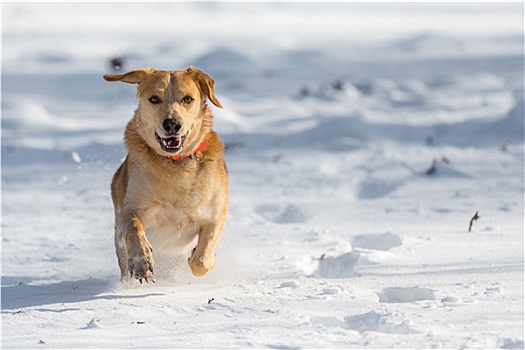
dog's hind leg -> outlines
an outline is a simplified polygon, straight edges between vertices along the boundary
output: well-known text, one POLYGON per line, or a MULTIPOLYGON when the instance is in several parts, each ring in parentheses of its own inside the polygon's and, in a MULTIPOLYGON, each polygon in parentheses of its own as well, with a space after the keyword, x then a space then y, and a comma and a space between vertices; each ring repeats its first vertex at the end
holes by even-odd
POLYGON ((123 203, 127 190, 127 184, 129 180, 127 158, 116 171, 113 177, 111 185, 111 194, 114 207, 115 219, 115 229, 114 240, 118 262, 121 273, 121 281, 126 282, 130 280, 128 265, 128 257, 127 253, 125 231, 120 231, 121 225, 119 221, 119 217, 123 203))
POLYGON ((115 243, 116 253, 121 274, 121 282, 128 282, 130 279, 130 274, 128 268, 128 257, 126 248, 125 243, 125 237, 123 237, 122 233, 115 229, 115 243))

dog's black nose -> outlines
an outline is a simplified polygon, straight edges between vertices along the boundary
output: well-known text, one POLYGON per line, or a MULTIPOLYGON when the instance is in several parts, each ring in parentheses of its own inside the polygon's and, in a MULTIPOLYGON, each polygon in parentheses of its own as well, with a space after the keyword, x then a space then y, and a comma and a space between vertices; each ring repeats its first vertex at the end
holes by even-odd
POLYGON ((182 126, 181 123, 173 119, 165 119, 163 122, 163 127, 167 134, 170 135, 174 135, 180 130, 182 126))

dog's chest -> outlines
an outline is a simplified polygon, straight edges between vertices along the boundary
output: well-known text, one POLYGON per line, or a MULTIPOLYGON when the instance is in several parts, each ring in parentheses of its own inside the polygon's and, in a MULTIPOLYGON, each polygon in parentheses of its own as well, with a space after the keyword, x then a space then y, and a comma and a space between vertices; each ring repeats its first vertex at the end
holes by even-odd
POLYGON ((148 238, 153 247, 154 251, 159 251, 167 253, 178 253, 194 241, 199 231, 203 221, 208 216, 205 209, 199 204, 198 197, 195 193, 182 200, 170 200, 154 201, 152 205, 142 214, 143 218, 145 231, 148 238))

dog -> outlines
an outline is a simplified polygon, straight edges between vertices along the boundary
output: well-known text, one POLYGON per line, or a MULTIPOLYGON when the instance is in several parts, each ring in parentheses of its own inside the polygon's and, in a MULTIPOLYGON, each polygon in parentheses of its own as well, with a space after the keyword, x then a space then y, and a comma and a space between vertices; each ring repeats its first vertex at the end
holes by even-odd
POLYGON ((124 142, 127 149, 127 156, 114 175, 111 184, 111 192, 115 216, 115 246, 122 281, 139 280, 151 281, 156 267, 152 251, 174 254, 187 253, 189 266, 194 276, 203 276, 215 266, 215 249, 226 222, 229 193, 227 168, 223 157, 224 146, 217 133, 212 130, 213 117, 207 101, 222 109, 221 104, 215 95, 215 82, 210 76, 201 70, 191 66, 185 70, 165 71, 151 68, 134 70, 123 74, 107 74, 102 77, 109 82, 118 81, 137 85, 138 107, 125 129, 124 142))

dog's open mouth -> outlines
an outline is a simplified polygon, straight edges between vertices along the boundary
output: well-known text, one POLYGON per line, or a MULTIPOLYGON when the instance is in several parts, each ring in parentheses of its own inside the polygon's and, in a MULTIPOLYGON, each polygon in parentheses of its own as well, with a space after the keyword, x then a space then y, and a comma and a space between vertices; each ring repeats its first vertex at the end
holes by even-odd
POLYGON ((187 135, 178 135, 166 137, 162 137, 156 132, 155 131, 155 136, 157 140, 161 146, 163 150, 170 153, 174 153, 178 151, 182 148, 183 145, 187 135))

